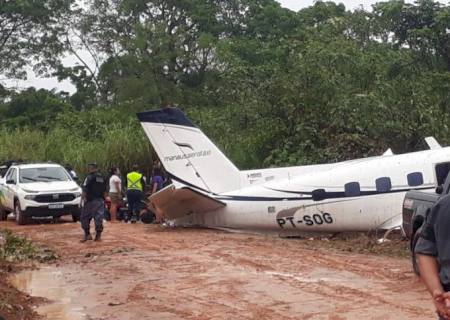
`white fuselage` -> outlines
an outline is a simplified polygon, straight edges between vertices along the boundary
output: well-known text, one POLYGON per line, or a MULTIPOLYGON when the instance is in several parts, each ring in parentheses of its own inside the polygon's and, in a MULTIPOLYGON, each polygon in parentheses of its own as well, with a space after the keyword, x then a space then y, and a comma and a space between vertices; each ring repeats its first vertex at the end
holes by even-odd
POLYGON ((226 203, 226 207, 210 212, 190 215, 177 220, 177 224, 189 224, 210 227, 282 231, 330 231, 360 231, 390 228, 401 224, 401 211, 404 195, 408 190, 415 189, 433 192, 437 182, 435 166, 441 163, 450 162, 450 147, 434 150, 430 150, 399 155, 382 156, 355 160, 332 164, 285 168, 244 171, 241 172, 241 189, 234 191, 210 196, 226 203), (346 195, 344 185, 357 182, 359 186, 360 195, 346 195), (378 178, 389 179, 392 187, 388 190, 377 190, 376 182, 378 178), (321 200, 312 200, 312 192, 318 189, 325 189, 325 198, 321 200), (409 174, 413 174, 417 181, 408 181, 409 174), (422 182, 416 179, 422 177, 422 182))
POLYGON ((389 150, 382 156, 352 160, 338 163, 295 167, 240 171, 199 128, 194 125, 179 108, 166 108, 139 113, 138 117, 164 168, 174 184, 151 196, 150 201, 158 215, 174 221, 178 225, 199 225, 209 227, 280 231, 364 231, 376 229, 388 229, 401 225, 402 204, 405 193, 412 189, 432 192, 436 185, 444 180, 450 168, 450 147, 443 148, 431 137, 425 138, 431 150, 395 155, 389 150))

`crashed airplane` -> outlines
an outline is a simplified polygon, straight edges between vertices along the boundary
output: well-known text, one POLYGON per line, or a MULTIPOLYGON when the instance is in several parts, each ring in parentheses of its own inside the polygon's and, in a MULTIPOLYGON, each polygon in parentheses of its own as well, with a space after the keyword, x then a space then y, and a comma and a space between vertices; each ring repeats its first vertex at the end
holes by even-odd
POLYGON ((138 117, 172 183, 149 198, 156 215, 173 221, 175 226, 202 226, 212 228, 238 229, 298 233, 309 231, 318 232, 365 231, 379 229, 389 229, 400 226, 402 221, 401 212, 405 192, 413 189, 433 191, 435 187, 443 182, 450 168, 450 147, 442 148, 433 137, 425 138, 431 150, 395 155, 389 150, 380 156, 328 164, 240 171, 182 111, 176 108, 166 108, 157 110, 138 113, 138 117))

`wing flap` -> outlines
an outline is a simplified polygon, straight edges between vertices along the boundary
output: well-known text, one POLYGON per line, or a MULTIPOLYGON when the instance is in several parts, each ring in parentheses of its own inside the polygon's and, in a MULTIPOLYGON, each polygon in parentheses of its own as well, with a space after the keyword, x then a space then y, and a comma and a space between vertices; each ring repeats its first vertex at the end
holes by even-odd
POLYGON ((164 217, 170 219, 175 219, 194 213, 203 213, 216 210, 225 206, 226 204, 218 200, 196 191, 188 187, 177 188, 173 185, 170 185, 156 193, 149 198, 151 206, 158 217, 164 217))

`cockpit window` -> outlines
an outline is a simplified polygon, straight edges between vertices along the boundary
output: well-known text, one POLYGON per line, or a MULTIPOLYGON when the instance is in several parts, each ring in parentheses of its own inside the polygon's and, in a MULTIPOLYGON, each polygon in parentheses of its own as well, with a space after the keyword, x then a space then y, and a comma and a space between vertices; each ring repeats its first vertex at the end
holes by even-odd
POLYGON ((408 185, 411 186, 418 186, 423 184, 423 176, 421 172, 412 172, 414 173, 410 173, 407 175, 408 185))

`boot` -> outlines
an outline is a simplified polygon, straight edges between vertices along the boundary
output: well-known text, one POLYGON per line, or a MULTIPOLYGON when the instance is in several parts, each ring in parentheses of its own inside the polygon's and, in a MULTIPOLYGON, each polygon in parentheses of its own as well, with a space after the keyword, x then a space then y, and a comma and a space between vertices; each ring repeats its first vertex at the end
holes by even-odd
POLYGON ((85 233, 85 236, 84 237, 80 242, 84 243, 85 242, 93 239, 91 235, 89 234, 91 233, 85 233))
POLYGON ((101 241, 101 232, 97 232, 95 237, 94 241, 101 241))

